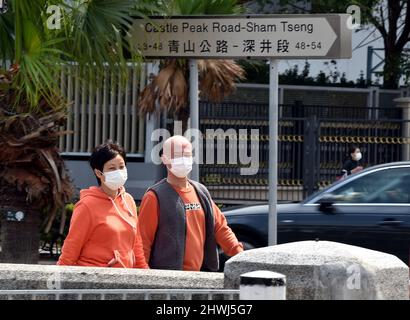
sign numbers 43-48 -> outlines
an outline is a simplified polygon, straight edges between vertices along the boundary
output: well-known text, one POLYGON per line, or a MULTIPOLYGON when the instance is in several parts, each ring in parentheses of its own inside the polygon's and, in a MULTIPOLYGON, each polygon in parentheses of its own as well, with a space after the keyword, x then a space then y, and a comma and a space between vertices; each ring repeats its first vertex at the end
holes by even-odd
POLYGON ((158 51, 163 49, 163 46, 161 42, 156 42, 152 44, 150 44, 146 42, 139 44, 137 47, 138 50, 143 51, 150 50, 150 49, 158 51))

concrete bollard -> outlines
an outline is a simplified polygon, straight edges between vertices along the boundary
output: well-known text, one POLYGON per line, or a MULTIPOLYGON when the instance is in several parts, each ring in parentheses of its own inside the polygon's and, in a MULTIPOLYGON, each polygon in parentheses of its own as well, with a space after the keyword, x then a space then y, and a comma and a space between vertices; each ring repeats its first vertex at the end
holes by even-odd
POLYGON ((240 275, 240 300, 286 300, 286 276, 282 274, 269 271, 255 271, 247 273, 240 275))

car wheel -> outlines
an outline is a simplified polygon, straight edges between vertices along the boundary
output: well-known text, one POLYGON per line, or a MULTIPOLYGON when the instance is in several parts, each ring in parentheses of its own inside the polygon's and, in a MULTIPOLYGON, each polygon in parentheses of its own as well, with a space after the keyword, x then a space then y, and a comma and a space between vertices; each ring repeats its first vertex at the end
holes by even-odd
POLYGON ((258 245, 256 241, 248 236, 243 236, 239 234, 237 237, 240 243, 241 242, 243 244, 244 250, 249 250, 254 249, 260 247, 260 245, 258 245))
MULTIPOLYGON (((244 251, 245 250, 249 250, 257 248, 258 246, 253 240, 246 236, 237 235, 238 240, 243 244, 244 251)), ((224 254, 224 253, 221 248, 218 247, 218 251, 220 264, 219 272, 223 272, 225 263, 230 257, 224 254)))
POLYGON ((248 250, 255 249, 256 247, 255 245, 249 242, 245 241, 238 240, 243 244, 243 246, 244 250, 248 250))

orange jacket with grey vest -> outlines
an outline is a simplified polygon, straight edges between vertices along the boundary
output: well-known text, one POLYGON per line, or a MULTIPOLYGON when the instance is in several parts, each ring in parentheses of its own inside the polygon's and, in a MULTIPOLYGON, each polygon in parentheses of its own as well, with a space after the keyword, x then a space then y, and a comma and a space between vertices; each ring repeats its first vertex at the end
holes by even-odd
POLYGON ((165 179, 149 188, 141 203, 139 218, 139 226, 144 248, 145 257, 151 268, 162 269, 200 271, 198 270, 213 271, 218 270, 218 261, 217 244, 219 244, 225 253, 231 256, 243 251, 243 247, 227 224, 226 219, 212 200, 207 188, 199 183, 189 180, 189 188, 178 188, 170 184, 165 179))

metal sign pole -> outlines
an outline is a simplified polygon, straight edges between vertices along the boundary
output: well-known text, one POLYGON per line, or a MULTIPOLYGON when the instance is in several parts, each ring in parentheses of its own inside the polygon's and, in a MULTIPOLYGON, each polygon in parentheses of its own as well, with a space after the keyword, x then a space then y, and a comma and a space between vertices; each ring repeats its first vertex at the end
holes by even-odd
MULTIPOLYGON (((189 67, 190 75, 189 73, 190 81, 189 91, 190 97, 190 117, 191 121, 190 125, 191 129, 199 130, 199 114, 198 79, 199 75, 198 74, 198 61, 195 59, 189 59, 189 67)), ((199 181, 199 165, 197 161, 194 161, 192 170, 191 177, 194 181, 199 181)), ((199 150, 195 149, 195 158, 198 159, 200 158, 196 156, 199 150)), ((195 137, 196 140, 199 137, 195 137)))
POLYGON ((268 245, 277 245, 277 177, 278 165, 277 167, 278 159, 278 101, 279 85, 278 69, 279 65, 278 60, 270 59, 270 64, 269 68, 270 72, 269 93, 269 214, 268 227, 268 245))

